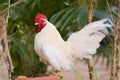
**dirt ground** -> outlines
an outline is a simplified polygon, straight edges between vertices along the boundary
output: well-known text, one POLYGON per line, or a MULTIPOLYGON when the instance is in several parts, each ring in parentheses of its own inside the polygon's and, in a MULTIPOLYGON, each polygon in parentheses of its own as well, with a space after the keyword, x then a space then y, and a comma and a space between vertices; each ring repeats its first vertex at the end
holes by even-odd
MULTIPOLYGON (((78 61, 78 59, 75 63, 75 67, 76 69, 79 73, 78 77, 75 73, 75 71, 64 72, 64 80, 89 80, 88 66, 86 62, 85 64, 85 61, 78 61)), ((106 66, 106 60, 104 64, 101 64, 102 58, 95 64, 95 59, 93 60, 94 62, 94 69, 96 70, 97 76, 98 76, 96 80, 109 80, 110 74, 110 66, 109 68, 107 67, 106 66)))

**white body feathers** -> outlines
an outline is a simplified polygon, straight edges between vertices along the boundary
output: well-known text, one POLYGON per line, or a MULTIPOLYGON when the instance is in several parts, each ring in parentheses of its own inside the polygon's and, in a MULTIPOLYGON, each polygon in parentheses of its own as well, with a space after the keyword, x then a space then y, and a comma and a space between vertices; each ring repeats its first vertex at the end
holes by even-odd
POLYGON ((40 31, 42 32, 37 33, 37 34, 35 38, 34 48, 36 52, 40 58, 40 60, 46 64, 48 64, 55 68, 55 69, 59 70, 63 69, 64 70, 68 70, 72 69, 73 63, 73 61, 77 58, 91 58, 92 55, 96 53, 96 49, 100 46, 99 42, 106 36, 98 30, 100 30, 106 27, 111 27, 111 25, 103 23, 107 20, 105 19, 91 23, 87 25, 81 30, 70 35, 70 36, 67 41, 64 41, 54 25, 47 21, 47 25, 40 31))

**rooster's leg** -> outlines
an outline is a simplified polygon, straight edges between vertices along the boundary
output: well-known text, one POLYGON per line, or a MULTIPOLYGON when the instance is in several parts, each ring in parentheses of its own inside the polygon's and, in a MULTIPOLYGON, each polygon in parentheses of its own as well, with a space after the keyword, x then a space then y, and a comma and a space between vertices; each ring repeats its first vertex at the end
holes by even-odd
POLYGON ((48 74, 49 74, 53 76, 57 76, 59 80, 63 80, 63 75, 61 71, 57 70, 56 70, 52 67, 50 66, 49 65, 47 70, 48 74))
POLYGON ((58 77, 59 80, 63 80, 63 76, 62 72, 58 70, 54 70, 52 74, 58 77))

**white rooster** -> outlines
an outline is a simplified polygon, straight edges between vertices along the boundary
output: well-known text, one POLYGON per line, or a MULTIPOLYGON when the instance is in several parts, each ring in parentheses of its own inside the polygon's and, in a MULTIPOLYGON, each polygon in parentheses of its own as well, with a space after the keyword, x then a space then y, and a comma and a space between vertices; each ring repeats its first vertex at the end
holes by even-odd
POLYGON ((81 30, 70 35, 67 41, 64 41, 54 25, 48 21, 46 16, 42 14, 37 14, 37 15, 34 20, 36 25, 38 25, 38 32, 36 36, 35 37, 34 47, 35 51, 38 55, 40 59, 43 63, 47 64, 53 67, 57 70, 62 70, 66 71, 72 69, 73 67, 74 60, 77 58, 91 58, 92 55, 96 53, 96 49, 100 46, 100 42, 105 36, 100 30, 107 27, 111 27, 111 25, 107 23, 104 23, 108 20, 106 19, 100 20, 89 24, 87 25, 81 30))

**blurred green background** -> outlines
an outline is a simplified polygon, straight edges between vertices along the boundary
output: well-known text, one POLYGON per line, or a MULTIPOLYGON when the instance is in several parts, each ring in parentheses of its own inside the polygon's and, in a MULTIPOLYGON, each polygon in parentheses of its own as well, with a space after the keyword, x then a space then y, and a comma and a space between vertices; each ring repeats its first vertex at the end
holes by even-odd
MULTIPOLYGON (((17 5, 10 8, 9 14, 8 29, 8 34, 9 46, 12 59, 15 68, 14 71, 15 72, 11 75, 17 76, 17 75, 36 76, 42 74, 46 72, 46 65, 45 65, 39 61, 38 57, 34 51, 34 38, 37 32, 37 26, 34 25, 34 17, 35 17, 37 13, 43 13, 48 17, 50 22, 51 22, 56 26, 59 31, 61 35, 64 39, 65 40, 67 39, 70 33, 74 32, 79 30, 87 24, 87 19, 88 11, 87 6, 88 8, 88 0, 21 0, 23 2, 17 5)), ((117 13, 118 4, 118 0, 93 0, 94 14, 93 21, 105 18, 109 19, 111 21, 116 22, 116 19, 118 15, 117 13)), ((110 54, 112 49, 111 49, 113 42, 111 42, 113 39, 113 35, 112 30, 114 30, 115 29, 111 29, 111 34, 107 37, 101 42, 102 46, 98 49, 98 53, 95 55, 98 56, 97 60, 98 58, 99 60, 99 56, 102 56, 104 61, 104 58, 107 58, 107 66, 110 62, 110 54)), ((3 11, 8 5, 8 1, 6 0, 0 0, 0 11, 3 11)), ((19 0, 10 0, 10 3, 11 5, 19 1, 21 1, 19 0)))

